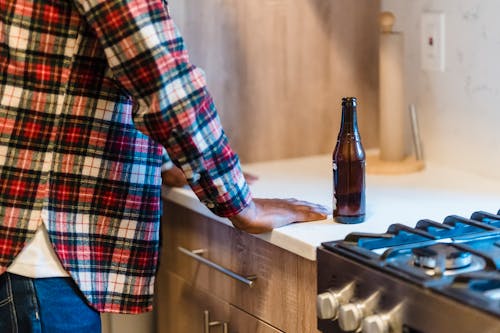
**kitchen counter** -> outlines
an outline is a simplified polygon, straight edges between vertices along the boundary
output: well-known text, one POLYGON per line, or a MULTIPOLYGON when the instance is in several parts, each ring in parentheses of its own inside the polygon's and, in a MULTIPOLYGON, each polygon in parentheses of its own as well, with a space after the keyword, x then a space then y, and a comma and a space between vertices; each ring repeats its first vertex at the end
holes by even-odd
MULTIPOLYGON (((265 234, 254 235, 268 242, 310 260, 316 260, 316 249, 322 242, 343 239, 349 232, 371 232, 378 233, 385 232, 389 224, 398 223, 414 226, 418 220, 426 218, 441 222, 447 215, 460 215, 468 218, 474 211, 481 210, 496 213, 500 208, 500 181, 487 178, 434 164, 428 163, 423 171, 404 175, 377 175, 367 174, 366 193, 367 217, 362 224, 348 225, 336 223, 330 215, 327 220, 303 223, 297 223, 282 227, 265 234)), ((310 157, 267 162, 244 165, 243 169, 247 172, 257 175, 260 179, 250 186, 254 197, 271 198, 296 198, 318 203, 332 207, 332 175, 330 154, 310 157)), ((228 219, 217 217, 201 204, 189 188, 169 188, 163 187, 162 198, 179 204, 219 222, 231 225, 228 219)))

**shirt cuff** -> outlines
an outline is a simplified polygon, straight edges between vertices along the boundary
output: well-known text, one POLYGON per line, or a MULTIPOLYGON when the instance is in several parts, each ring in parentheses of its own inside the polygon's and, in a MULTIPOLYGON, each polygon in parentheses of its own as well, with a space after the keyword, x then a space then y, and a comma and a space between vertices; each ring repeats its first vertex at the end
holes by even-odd
POLYGON ((222 217, 231 217, 238 214, 248 206, 249 206, 252 200, 252 195, 249 187, 239 166, 219 178, 209 178, 204 180, 203 175, 197 185, 192 188, 199 199, 208 209, 216 215, 222 217), (201 183, 207 182, 205 181, 212 181, 213 185, 207 188, 199 185, 201 183))

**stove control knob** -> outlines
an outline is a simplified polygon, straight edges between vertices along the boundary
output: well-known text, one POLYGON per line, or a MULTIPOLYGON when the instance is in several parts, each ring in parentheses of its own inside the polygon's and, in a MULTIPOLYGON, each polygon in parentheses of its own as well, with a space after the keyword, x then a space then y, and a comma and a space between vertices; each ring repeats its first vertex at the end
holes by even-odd
POLYGON ((317 315, 319 319, 326 319, 335 320, 337 319, 339 307, 343 304, 347 303, 351 298, 354 292, 354 283, 350 283, 339 290, 335 290, 331 289, 317 296, 317 315))
POLYGON ((359 304, 346 304, 341 307, 339 311, 339 327, 344 331, 349 332, 358 330, 361 325, 364 316, 363 307, 359 304))
POLYGON ((376 292, 369 297, 359 302, 353 303, 349 303, 341 306, 339 310, 339 326, 342 330, 347 332, 356 331, 360 331, 361 326, 363 318, 367 316, 372 314, 374 309, 378 302, 380 293, 376 292))
POLYGON ((374 315, 366 317, 363 321, 362 326, 362 333, 389 333, 390 326, 389 323, 389 319, 387 316, 383 315, 374 315))
POLYGON ((372 315, 365 318, 362 323, 362 333, 402 333, 403 329, 403 323, 402 325, 403 315, 403 303, 399 304, 390 311, 389 312, 372 315))
POLYGON ((317 314, 319 319, 335 319, 337 315, 338 308, 340 304, 337 298, 333 292, 325 292, 317 296, 317 314))

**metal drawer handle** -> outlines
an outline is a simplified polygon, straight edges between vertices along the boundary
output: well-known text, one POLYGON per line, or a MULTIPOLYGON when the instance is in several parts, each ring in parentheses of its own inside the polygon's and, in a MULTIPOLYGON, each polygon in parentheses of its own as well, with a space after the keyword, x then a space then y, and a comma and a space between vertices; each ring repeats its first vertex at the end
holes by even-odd
POLYGON ((181 252, 202 263, 207 265, 212 268, 238 281, 243 283, 249 287, 253 287, 257 278, 255 275, 244 277, 215 263, 201 256, 207 251, 204 249, 193 250, 191 251, 179 246, 178 249, 181 252))
POLYGON ((203 325, 204 331, 203 333, 210 333, 210 329, 211 327, 220 326, 222 327, 222 332, 224 333, 228 333, 228 323, 226 322, 214 321, 210 321, 210 317, 209 312, 210 311, 206 310, 204 312, 204 321, 203 325))

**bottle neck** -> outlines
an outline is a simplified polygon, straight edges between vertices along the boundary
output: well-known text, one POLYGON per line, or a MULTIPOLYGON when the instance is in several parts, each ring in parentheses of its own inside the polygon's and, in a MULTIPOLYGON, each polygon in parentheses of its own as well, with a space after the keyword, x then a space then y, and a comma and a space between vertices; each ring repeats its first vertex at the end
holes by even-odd
POLYGON ((339 138, 347 135, 352 136, 357 140, 359 140, 359 133, 357 119, 357 110, 355 105, 349 104, 344 104, 342 107, 342 111, 341 126, 339 134, 339 138))

